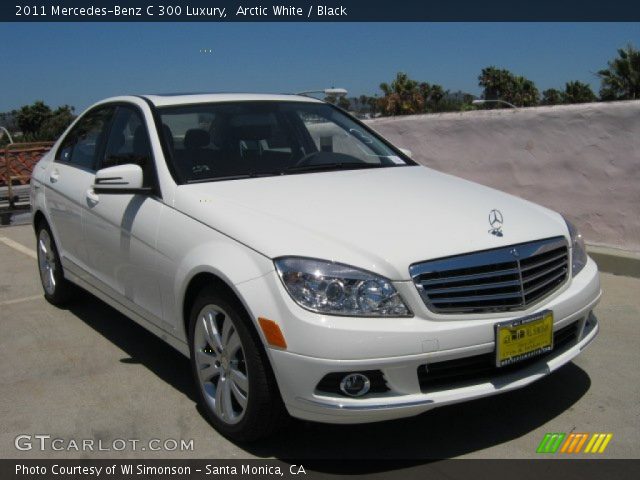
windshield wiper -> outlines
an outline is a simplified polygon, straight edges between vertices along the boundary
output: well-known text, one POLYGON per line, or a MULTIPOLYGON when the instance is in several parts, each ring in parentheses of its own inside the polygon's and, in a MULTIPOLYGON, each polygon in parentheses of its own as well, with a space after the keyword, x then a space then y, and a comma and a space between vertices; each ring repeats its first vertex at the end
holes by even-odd
POLYGON ((279 176, 283 174, 282 172, 275 172, 261 173, 249 172, 251 173, 243 174, 233 175, 217 177, 212 177, 197 179, 192 179, 187 181, 186 183, 189 184, 203 183, 223 181, 232 180, 253 178, 275 176, 279 176))
POLYGON ((297 166, 295 165, 287 168, 284 172, 288 173, 293 172, 319 171, 328 170, 351 169, 380 168, 385 167, 385 165, 360 162, 336 162, 332 163, 328 163, 304 165, 297 166))
POLYGON ((192 184, 214 182, 233 180, 255 178, 261 177, 280 176, 291 173, 317 171, 324 171, 346 169, 355 169, 382 168, 388 165, 366 163, 362 162, 334 162, 328 163, 294 166, 289 167, 282 171, 278 172, 274 172, 258 173, 252 172, 245 174, 241 174, 217 177, 210 177, 198 179, 190 179, 185 183, 192 184))

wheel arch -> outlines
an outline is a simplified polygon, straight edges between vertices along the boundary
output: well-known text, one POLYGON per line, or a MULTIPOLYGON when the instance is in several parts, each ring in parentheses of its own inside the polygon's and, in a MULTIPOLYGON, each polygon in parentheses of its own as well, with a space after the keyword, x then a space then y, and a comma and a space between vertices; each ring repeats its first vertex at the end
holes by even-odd
POLYGON ((249 309, 239 294, 228 281, 211 271, 206 270, 195 273, 189 280, 183 296, 181 306, 182 322, 185 338, 189 342, 189 328, 191 309, 193 303, 202 289, 208 286, 212 287, 238 306, 249 321, 251 327, 259 337, 264 348, 264 341, 249 309))
MULTIPOLYGON (((186 289, 182 304, 183 323, 185 331, 189 330, 191 308, 201 289, 213 286, 217 293, 221 293, 244 318, 238 322, 247 328, 250 336, 254 338, 255 352, 260 359, 260 363, 256 364, 259 375, 252 374, 258 383, 253 385, 263 389, 263 396, 256 400, 264 412, 266 408, 267 415, 259 416, 260 422, 255 423, 250 429, 245 441, 262 437, 265 433, 273 432, 287 424, 288 420, 287 410, 282 397, 280 381, 275 374, 275 366, 260 329, 240 295, 231 284, 221 277, 210 271, 200 271, 191 277, 186 289), (269 399, 268 404, 264 399, 269 399)), ((196 357, 192 354, 191 359, 192 370, 196 368, 196 357)), ((189 339, 190 351, 194 348, 189 339)), ((248 348, 245 344, 243 348, 248 348)))
POLYGON ((43 222, 48 225, 49 225, 49 223, 44 213, 39 209, 38 209, 33 213, 32 224, 35 232, 37 233, 39 227, 43 222))
POLYGON ((34 209, 32 216, 32 225, 34 232, 37 238, 39 227, 44 224, 49 230, 53 238, 52 239, 55 244, 59 254, 62 258, 64 247, 58 241, 58 233, 56 228, 54 224, 48 216, 45 209, 41 208, 34 209))

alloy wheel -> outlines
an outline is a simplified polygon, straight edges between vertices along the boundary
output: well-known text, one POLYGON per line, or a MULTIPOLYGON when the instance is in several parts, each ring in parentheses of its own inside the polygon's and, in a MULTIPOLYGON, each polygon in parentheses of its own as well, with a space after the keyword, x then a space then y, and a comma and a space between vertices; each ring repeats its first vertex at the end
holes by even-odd
POLYGON ((45 291, 48 295, 54 295, 56 287, 56 256, 50 234, 45 228, 42 228, 39 233, 38 240, 38 262, 40 275, 42 284, 45 291))
POLYGON ((249 387, 248 374, 242 342, 231 318, 226 312, 216 305, 206 305, 198 315, 194 335, 194 347, 196 367, 201 390, 209 407, 220 420, 228 424, 235 424, 242 420, 246 411, 249 397, 249 387))

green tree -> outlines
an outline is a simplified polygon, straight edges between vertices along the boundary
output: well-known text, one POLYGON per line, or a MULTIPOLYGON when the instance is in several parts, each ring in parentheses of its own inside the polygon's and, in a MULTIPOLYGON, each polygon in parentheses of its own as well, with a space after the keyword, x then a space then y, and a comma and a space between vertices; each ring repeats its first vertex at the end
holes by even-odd
POLYGON ((499 69, 491 65, 490 67, 484 68, 478 78, 479 86, 483 88, 483 98, 490 100, 500 99, 508 101, 512 97, 513 91, 514 77, 512 73, 505 69, 499 69))
POLYGON ((602 100, 617 100, 640 99, 640 52, 630 44, 626 48, 618 50, 618 57, 608 62, 608 68, 600 70, 597 74, 601 81, 600 96, 602 100))
POLYGON ((51 117, 52 113, 50 107, 43 102, 39 100, 30 105, 22 106, 19 110, 15 110, 12 112, 15 116, 17 124, 23 135, 36 135, 40 130, 46 121, 51 117))
POLYGON ((390 84, 381 82, 380 87, 384 95, 379 102, 382 112, 387 115, 402 115, 419 113, 423 111, 424 107, 424 97, 419 88, 418 82, 409 78, 407 74, 402 72, 398 72, 395 79, 390 84))
POLYGON ((546 105, 557 105, 563 103, 563 92, 559 90, 554 88, 550 88, 542 92, 542 97, 541 104, 546 105))
POLYGON ((74 111, 74 107, 67 105, 63 105, 52 111, 51 108, 42 101, 37 101, 30 105, 26 105, 12 112, 18 127, 22 133, 22 139, 27 141, 44 140, 54 140, 58 138, 75 118, 74 111))
POLYGON ((423 99, 423 112, 433 112, 440 111, 443 100, 448 92, 445 91, 441 85, 435 84, 432 85, 426 82, 420 82, 418 88, 423 99))
POLYGON ((538 105, 539 101, 539 92, 533 81, 521 76, 516 76, 513 81, 512 96, 509 101, 515 105, 525 107, 538 105))
POLYGON ((589 85, 579 81, 566 82, 565 90, 562 95, 563 103, 571 104, 580 103, 586 103, 595 101, 597 98, 589 85))
MULTIPOLYGON (((522 76, 516 76, 506 69, 499 69, 493 66, 483 68, 478 78, 479 84, 483 89, 483 98, 489 100, 495 100, 499 99, 520 106, 533 106, 538 104, 539 100, 539 92, 534 83, 534 82, 522 76)), ((500 104, 489 104, 490 106, 503 108, 504 106, 500 104)))
POLYGON ((63 105, 54 110, 51 115, 42 126, 40 134, 48 139, 57 139, 62 134, 75 118, 74 111, 74 107, 67 105, 63 105))

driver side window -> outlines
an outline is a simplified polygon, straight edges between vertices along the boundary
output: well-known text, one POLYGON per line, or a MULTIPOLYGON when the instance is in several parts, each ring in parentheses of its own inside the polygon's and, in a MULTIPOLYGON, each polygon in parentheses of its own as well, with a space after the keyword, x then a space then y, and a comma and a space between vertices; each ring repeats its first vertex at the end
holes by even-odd
POLYGON ((143 186, 147 187, 151 185, 153 170, 150 142, 144 122, 140 114, 134 107, 119 106, 114 117, 107 142, 104 156, 100 169, 125 164, 137 164, 143 169, 143 186))
POLYGON ((63 141, 56 154, 56 161, 62 162, 88 170, 95 171, 97 164, 97 158, 104 142, 106 131, 113 112, 113 107, 103 107, 90 112, 83 117, 78 122, 63 141))

